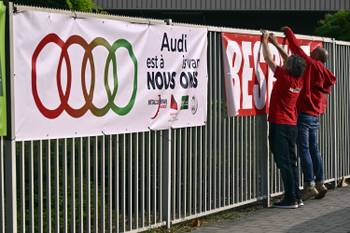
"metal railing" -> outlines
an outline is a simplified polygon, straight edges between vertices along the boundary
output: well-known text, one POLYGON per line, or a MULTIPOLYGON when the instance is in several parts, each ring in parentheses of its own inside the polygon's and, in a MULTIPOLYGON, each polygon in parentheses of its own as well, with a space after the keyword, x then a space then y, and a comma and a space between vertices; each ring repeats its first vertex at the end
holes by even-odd
MULTIPOLYGON (((198 127, 128 134, 98 136, 92 137, 17 142, 11 139, 0 138, 0 232, 137 232, 160 226, 166 226, 213 213, 262 200, 269 203, 270 198, 283 192, 282 184, 268 147, 266 115, 230 118, 226 116, 222 61, 221 30, 236 30, 209 27, 208 36, 208 64, 209 84, 207 125, 198 127)), ((321 119, 321 129, 319 135, 320 148, 324 159, 326 181, 336 183, 340 177, 350 177, 349 132, 349 105, 350 43, 325 40, 324 45, 330 52, 331 58, 327 65, 337 75, 337 83, 333 92, 329 97, 329 106, 327 112, 321 119)), ((256 30, 243 32, 257 34, 256 30)), ((130 20, 119 16, 119 20, 130 20)), ((112 16, 93 16, 97 17, 112 17, 112 16)))

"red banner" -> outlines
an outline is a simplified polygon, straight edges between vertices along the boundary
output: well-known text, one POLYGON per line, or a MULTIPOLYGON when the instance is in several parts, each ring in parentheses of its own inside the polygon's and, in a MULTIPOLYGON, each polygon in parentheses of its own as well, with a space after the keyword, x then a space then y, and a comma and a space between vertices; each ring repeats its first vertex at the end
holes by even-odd
MULTIPOLYGON (((249 116, 268 113, 269 100, 275 79, 272 70, 268 68, 263 57, 261 46, 261 35, 255 35, 226 33, 222 33, 225 79, 225 84, 228 113, 229 116, 249 116)), ((302 49, 308 54, 317 46, 322 46, 322 41, 300 40, 302 49)), ((271 44, 269 44, 273 59, 277 65, 282 65, 283 61, 277 49, 271 44)), ((279 37, 278 42, 288 51, 288 45, 285 38, 279 37)))

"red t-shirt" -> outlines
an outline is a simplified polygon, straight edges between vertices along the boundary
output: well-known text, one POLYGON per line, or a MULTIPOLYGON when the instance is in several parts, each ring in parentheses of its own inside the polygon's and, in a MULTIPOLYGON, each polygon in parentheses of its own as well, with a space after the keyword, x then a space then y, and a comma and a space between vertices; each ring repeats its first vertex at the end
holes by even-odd
POLYGON ((287 73, 285 69, 277 65, 274 75, 277 80, 274 85, 272 92, 270 101, 269 114, 268 121, 272 123, 279 124, 297 125, 297 110, 296 105, 298 97, 302 89, 304 81, 302 77, 294 77, 287 73))
POLYGON ((326 94, 330 94, 331 88, 336 82, 336 78, 333 73, 326 68, 323 63, 308 56, 305 53, 301 48, 294 34, 290 28, 286 28, 285 33, 289 43, 290 48, 293 53, 302 57, 307 62, 307 66, 304 73, 304 87, 300 94, 297 104, 298 111, 301 112, 306 113, 310 115, 317 116, 325 112, 326 107, 327 103, 327 98, 326 94))

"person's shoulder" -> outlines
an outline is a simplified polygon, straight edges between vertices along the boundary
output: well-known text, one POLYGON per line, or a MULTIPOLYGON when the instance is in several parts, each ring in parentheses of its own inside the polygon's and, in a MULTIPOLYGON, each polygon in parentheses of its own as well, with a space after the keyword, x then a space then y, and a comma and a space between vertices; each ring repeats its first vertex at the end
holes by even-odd
POLYGON ((276 66, 275 73, 275 75, 284 75, 288 74, 286 70, 281 66, 276 66))

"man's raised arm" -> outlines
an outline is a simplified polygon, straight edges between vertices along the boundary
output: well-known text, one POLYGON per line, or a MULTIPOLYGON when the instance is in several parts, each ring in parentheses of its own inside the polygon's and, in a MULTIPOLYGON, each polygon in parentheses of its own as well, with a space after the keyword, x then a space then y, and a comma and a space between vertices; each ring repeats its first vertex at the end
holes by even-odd
POLYGON ((290 27, 286 26, 285 26, 280 29, 284 32, 284 33, 288 41, 289 46, 292 53, 298 55, 306 60, 306 61, 310 59, 310 57, 306 55, 306 54, 301 48, 299 42, 296 38, 293 32, 290 27))

